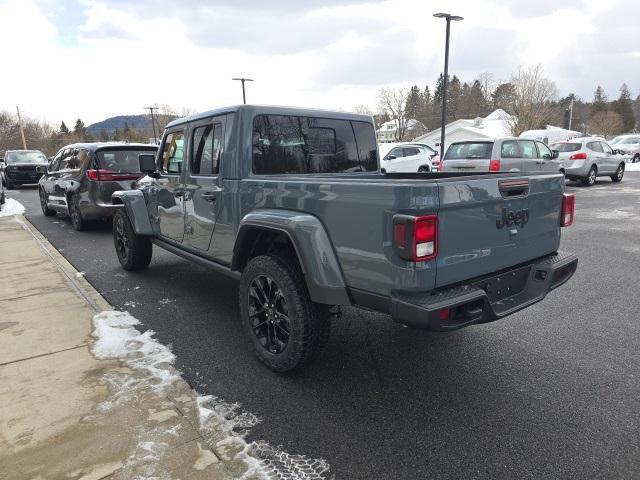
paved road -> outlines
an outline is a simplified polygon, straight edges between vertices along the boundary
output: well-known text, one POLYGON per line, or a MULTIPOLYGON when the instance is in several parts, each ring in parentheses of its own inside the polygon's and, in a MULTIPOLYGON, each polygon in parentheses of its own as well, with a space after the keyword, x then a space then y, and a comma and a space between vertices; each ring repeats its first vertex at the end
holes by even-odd
POLYGON ((384 316, 351 309, 336 323, 323 360, 300 374, 278 376, 264 369, 251 355, 237 321, 236 285, 227 279, 157 249, 149 269, 139 274, 124 273, 116 260, 108 224, 85 233, 74 232, 65 218, 46 218, 40 213, 34 188, 10 194, 28 207, 28 218, 58 248, 115 307, 128 309, 175 351, 185 378, 201 392, 239 403, 264 421, 252 430, 249 439, 261 439, 295 453, 327 458, 337 479, 484 478, 639 478, 640 472, 640 324, 639 319, 640 173, 629 173, 619 186, 603 179, 590 189, 571 184, 567 190, 577 193, 577 218, 575 226, 564 231, 563 249, 576 252, 581 260, 574 280, 538 304, 503 321, 447 334, 419 332, 398 326, 384 316))

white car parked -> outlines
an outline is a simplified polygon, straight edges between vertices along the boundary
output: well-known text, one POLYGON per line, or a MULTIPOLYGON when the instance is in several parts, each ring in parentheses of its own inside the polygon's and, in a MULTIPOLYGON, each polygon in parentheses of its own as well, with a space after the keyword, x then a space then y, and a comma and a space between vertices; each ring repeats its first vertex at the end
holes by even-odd
POLYGON ((415 143, 383 143, 379 144, 379 150, 381 161, 381 168, 388 172, 429 172, 437 168, 439 161, 438 152, 427 144, 415 143))

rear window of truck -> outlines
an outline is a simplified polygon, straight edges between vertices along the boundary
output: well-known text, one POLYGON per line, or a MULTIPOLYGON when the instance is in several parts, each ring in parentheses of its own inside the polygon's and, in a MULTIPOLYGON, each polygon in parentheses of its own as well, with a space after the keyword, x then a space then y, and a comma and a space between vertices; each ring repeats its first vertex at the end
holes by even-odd
POLYGON ((272 115, 257 115, 254 120, 253 129, 253 174, 297 174, 320 173, 343 173, 376 171, 378 167, 377 156, 377 145, 373 126, 365 122, 298 116, 272 115))
POLYGON ((493 142, 465 142, 461 143, 452 144, 448 149, 445 155, 445 160, 480 159, 491 159, 491 155, 493 147, 493 142))

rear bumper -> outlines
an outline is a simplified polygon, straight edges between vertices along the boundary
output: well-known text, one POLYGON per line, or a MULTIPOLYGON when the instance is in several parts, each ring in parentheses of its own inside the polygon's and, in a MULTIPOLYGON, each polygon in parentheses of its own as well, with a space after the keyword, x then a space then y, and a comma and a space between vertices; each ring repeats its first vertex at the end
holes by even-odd
POLYGON ((445 289, 433 293, 394 292, 391 297, 390 313, 395 321, 417 328, 438 331, 447 331, 454 330, 474 324, 490 322, 506 317, 543 299, 547 293, 568 281, 576 271, 578 259, 573 253, 558 252, 523 265, 495 274, 475 279, 466 284, 445 289))

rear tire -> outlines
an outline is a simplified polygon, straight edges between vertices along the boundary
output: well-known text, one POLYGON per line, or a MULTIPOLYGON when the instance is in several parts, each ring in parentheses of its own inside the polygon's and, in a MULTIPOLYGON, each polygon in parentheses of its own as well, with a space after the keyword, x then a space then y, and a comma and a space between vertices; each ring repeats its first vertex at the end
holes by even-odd
POLYGON ((637 163, 640 162, 640 154, 636 154, 633 158, 633 163, 637 163))
POLYGON ((130 271, 142 270, 148 266, 152 259, 153 247, 150 237, 146 236, 137 235, 134 231, 130 221, 125 211, 121 209, 115 213, 113 220, 113 231, 114 245, 119 262, 124 269, 130 271))
POLYGON ((286 372, 301 368, 316 358, 328 341, 330 330, 329 306, 313 302, 309 295, 304 277, 296 258, 291 255, 276 255, 270 254, 256 257, 250 260, 243 272, 240 284, 239 297, 241 322, 258 359, 270 369, 277 372, 286 372))
POLYGON ((581 179, 583 185, 586 186, 592 186, 596 183, 597 173, 597 168, 593 165, 592 165, 587 175, 587 177, 581 179))
POLYGON ((43 189, 39 189, 40 202, 42 211, 45 216, 55 216, 56 212, 48 207, 45 193, 44 193, 43 189))
POLYGON ((623 178, 625 170, 625 164, 621 162, 617 169, 615 174, 610 177, 613 182, 617 183, 621 182, 622 178, 623 178))

